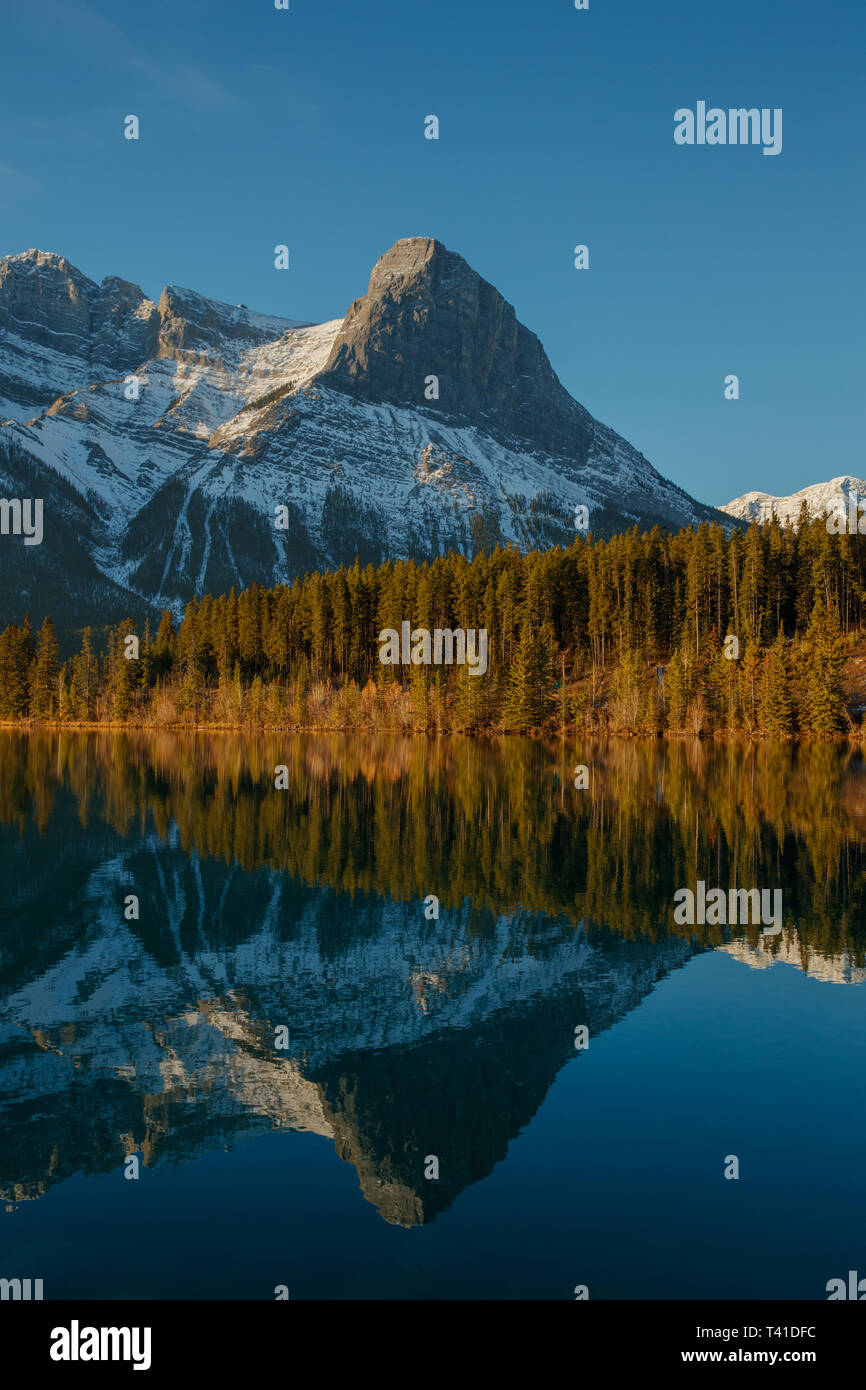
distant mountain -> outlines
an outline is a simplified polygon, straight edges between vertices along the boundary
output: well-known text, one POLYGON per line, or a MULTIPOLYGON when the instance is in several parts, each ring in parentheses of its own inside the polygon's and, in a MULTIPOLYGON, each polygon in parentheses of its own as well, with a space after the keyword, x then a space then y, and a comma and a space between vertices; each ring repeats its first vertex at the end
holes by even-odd
POLYGON ((722 944, 716 949, 755 969, 768 969, 781 963, 792 966, 812 978, 826 983, 847 984, 866 984, 866 968, 858 964, 854 952, 842 951, 833 956, 815 950, 793 930, 785 929, 778 937, 766 938, 762 935, 755 943, 737 940, 722 944))
POLYGON ((847 516, 849 492, 855 492, 859 498, 866 498, 866 481, 846 475, 807 487, 796 493, 786 497, 778 497, 760 492, 750 492, 722 506, 720 510, 743 521, 761 523, 775 515, 780 522, 796 522, 804 500, 812 516, 821 516, 826 512, 842 508, 847 516))
POLYGON ((112 621, 164 606, 179 608, 195 593, 283 581, 314 567, 436 555, 452 548, 470 554, 502 542, 544 547, 573 539, 575 505, 586 505, 595 535, 637 523, 677 526, 721 517, 666 480, 625 440, 593 418, 560 384, 537 337, 518 322, 513 308, 460 257, 430 238, 401 239, 375 264, 367 294, 353 302, 344 319, 311 325, 259 314, 168 285, 156 303, 134 285, 112 276, 97 286, 61 256, 34 250, 0 260, 0 493, 7 498, 42 497, 45 537, 39 546, 4 536, 0 542, 0 620, 49 611, 66 624, 112 621))

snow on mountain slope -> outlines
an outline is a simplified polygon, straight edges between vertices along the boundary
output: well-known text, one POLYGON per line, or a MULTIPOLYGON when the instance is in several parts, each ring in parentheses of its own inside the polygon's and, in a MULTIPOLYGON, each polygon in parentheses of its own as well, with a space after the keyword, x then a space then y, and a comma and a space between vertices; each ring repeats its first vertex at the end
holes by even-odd
MULTIPOLYGON (((76 1171, 99 1172, 120 1167, 124 1153, 139 1147, 151 1164, 173 1163, 266 1129, 305 1129, 333 1139, 340 1156, 356 1166, 364 1195, 397 1224, 416 1224, 449 1206, 462 1188, 486 1175, 533 1116, 560 1068, 574 1059, 573 1018, 585 1019, 594 1038, 630 1013, 673 971, 686 966, 700 947, 674 937, 652 945, 519 909, 492 916, 482 933, 468 902, 428 922, 412 903, 377 897, 366 904, 364 931, 332 935, 342 899, 328 883, 303 883, 276 869, 252 873, 184 851, 175 835, 168 844, 155 835, 128 848, 96 821, 73 841, 76 878, 58 922, 63 950, 44 940, 36 960, 23 941, 6 966, 7 985, 0 993, 0 1195, 7 1203, 37 1197, 76 1171), (118 921, 111 904, 133 869, 140 880, 143 860, 152 915, 142 928, 118 921), (438 1134, 450 1157, 447 1181, 429 1185, 415 1156, 416 1136, 438 1134), (290 1022, 290 1051, 274 1051, 274 1027, 290 1022), (61 1146, 65 1161, 58 1161, 58 1134, 75 1140, 61 1146), (472 1161, 460 1166, 469 1132, 472 1161)), ((24 899, 44 912, 43 897, 54 890, 47 880, 23 884, 24 899)))
POLYGON ((40 613, 40 573, 60 573, 52 538, 65 518, 69 614, 54 615, 76 622, 104 622, 142 605, 181 608, 193 593, 284 580, 315 566, 434 555, 454 548, 470 554, 498 543, 548 546, 573 539, 575 504, 586 504, 596 534, 633 523, 679 526, 720 516, 665 480, 635 448, 594 418, 562 388, 537 337, 519 323, 512 307, 460 257, 427 237, 399 241, 375 265, 367 294, 352 303, 345 319, 307 325, 220 303, 192 291, 168 285, 156 303, 130 283, 109 276, 99 287, 61 257, 36 250, 0 260, 0 427, 0 484, 7 496, 42 495, 47 516, 40 554, 21 556, 24 543, 6 538, 0 565, 0 619, 18 617, 22 591, 40 613), (92 571, 103 578, 106 613, 93 613, 92 571), (276 527, 276 507, 288 508, 289 529, 276 527))
POLYGON ((107 277, 99 287, 59 255, 34 250, 0 259, 0 419, 24 420, 44 409, 63 393, 135 368, 155 348, 158 329, 158 307, 137 287, 115 277, 107 277))
POLYGON ((750 492, 720 507, 719 510, 744 521, 760 523, 775 515, 781 523, 795 523, 805 501, 811 516, 822 516, 828 511, 834 512, 841 508, 847 514, 849 493, 854 492, 859 498, 866 498, 866 480, 843 475, 822 483, 815 484, 787 497, 777 497, 761 492, 750 492))

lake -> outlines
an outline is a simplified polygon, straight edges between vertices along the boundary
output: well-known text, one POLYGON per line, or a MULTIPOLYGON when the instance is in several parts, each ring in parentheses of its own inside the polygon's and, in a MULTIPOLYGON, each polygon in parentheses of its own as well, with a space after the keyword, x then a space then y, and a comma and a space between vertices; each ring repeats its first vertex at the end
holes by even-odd
POLYGON ((19 732, 0 732, 0 1277, 43 1278, 45 1298, 272 1298, 281 1286, 292 1299, 574 1298, 585 1287, 591 1299, 825 1298, 828 1280, 866 1269, 866 923, 866 765, 850 746, 633 742, 566 745, 519 740, 19 732), (675 893, 697 887, 782 892, 782 924, 674 921, 675 893))

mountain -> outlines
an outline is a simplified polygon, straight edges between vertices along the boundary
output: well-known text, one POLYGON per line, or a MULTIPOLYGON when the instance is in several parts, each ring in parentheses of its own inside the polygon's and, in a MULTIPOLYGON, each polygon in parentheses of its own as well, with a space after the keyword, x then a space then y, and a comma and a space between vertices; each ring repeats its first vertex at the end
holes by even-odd
POLYGON ((28 862, 6 946, 0 1004, 0 1202, 10 1205, 39 1198, 74 1175, 118 1172, 126 1153, 139 1152, 146 1168, 183 1163, 265 1131, 301 1130, 319 1135, 356 1169, 360 1191, 387 1223, 407 1227, 429 1223, 505 1158, 510 1142, 530 1123, 562 1067, 576 1061, 574 1019, 585 1021, 594 1040, 636 1008, 665 978, 704 950, 699 944, 675 938, 629 941, 588 922, 584 927, 520 909, 488 918, 483 931, 469 903, 428 922, 415 902, 348 894, 274 870, 240 871, 239 866, 193 857, 157 836, 131 844, 100 822, 83 827, 71 819, 61 839, 22 842, 17 827, 0 827, 3 862, 28 862), (142 923, 117 922, 116 893, 133 881, 150 907, 142 923), (425 1154, 447 1155, 439 1182, 424 1180, 425 1154), (275 1027, 290 1020, 290 1051, 274 1051, 275 1027))
POLYGON ((778 964, 790 965, 811 978, 827 983, 844 984, 866 984, 866 968, 858 964, 854 953, 845 951, 832 955, 816 951, 794 931, 786 929, 778 937, 768 938, 761 936, 755 944, 739 940, 722 944, 716 949, 755 969, 767 969, 778 964))
POLYGON ((795 523, 804 501, 813 516, 820 516, 829 511, 834 512, 840 509, 848 516, 848 497, 851 492, 862 498, 866 498, 866 481, 846 475, 807 487, 796 493, 786 497, 778 497, 760 492, 750 492, 720 507, 721 511, 742 521, 761 523, 774 515, 783 523, 788 522, 795 523))
POLYGON ((63 624, 102 623, 166 606, 179 610, 194 593, 284 581, 311 568, 395 558, 429 558, 453 548, 468 554, 503 543, 545 547, 573 539, 575 505, 586 505, 595 535, 638 523, 677 526, 721 517, 666 480, 625 440, 593 418, 560 384, 537 337, 517 321, 514 309, 460 257, 429 237, 398 240, 373 268, 367 294, 353 301, 344 319, 313 325, 264 315, 169 285, 155 303, 132 283, 110 276, 97 286, 61 256, 36 250, 0 259, 0 489, 6 498, 42 497, 45 536, 40 546, 4 536, 0 550, 0 621, 51 611, 63 624))

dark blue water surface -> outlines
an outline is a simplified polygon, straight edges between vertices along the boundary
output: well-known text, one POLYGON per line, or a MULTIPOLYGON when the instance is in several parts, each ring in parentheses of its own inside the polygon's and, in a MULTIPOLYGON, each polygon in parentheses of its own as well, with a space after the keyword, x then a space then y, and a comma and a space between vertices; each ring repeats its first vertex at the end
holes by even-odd
POLYGON ((826 1298, 827 1280, 866 1268, 866 1091, 865 767, 850 749, 633 744, 570 748, 526 742, 318 739, 0 733, 0 856, 4 889, 0 959, 0 1277, 43 1278, 45 1298, 271 1298, 280 1284, 295 1298, 572 1298, 579 1284, 594 1298, 826 1298), (700 880, 711 886, 782 889, 783 930, 766 936, 760 924, 676 926, 673 893, 700 880), (590 767, 590 788, 573 788, 574 763, 590 767), (275 765, 289 767, 289 788, 274 789, 275 765), (589 1028, 589 1047, 574 1048, 579 1026, 589 1028))

